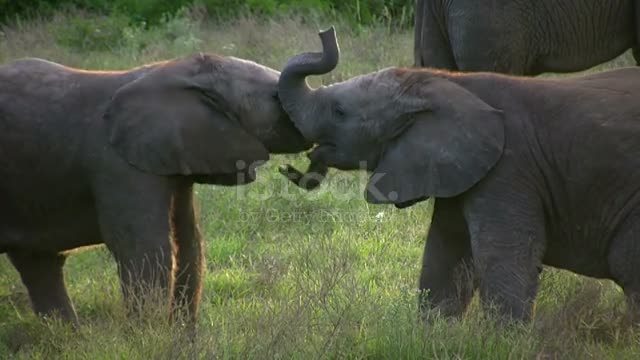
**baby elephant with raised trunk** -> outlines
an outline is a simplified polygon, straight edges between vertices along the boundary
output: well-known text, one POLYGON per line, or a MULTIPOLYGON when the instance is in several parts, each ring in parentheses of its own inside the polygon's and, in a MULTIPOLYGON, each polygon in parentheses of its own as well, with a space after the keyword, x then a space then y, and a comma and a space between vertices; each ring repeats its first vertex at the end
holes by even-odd
POLYGON ((173 308, 193 320, 197 312, 201 291, 203 252, 193 201, 193 183, 240 185, 255 180, 255 168, 269 158, 269 153, 294 153, 309 149, 309 145, 293 125, 279 103, 277 91, 278 72, 250 61, 213 55, 199 54, 193 56, 144 66, 129 71, 97 72, 73 69, 39 59, 18 60, 0 67, 0 253, 7 253, 28 291, 34 310, 41 315, 56 314, 77 324, 77 317, 65 288, 63 270, 66 250, 104 242, 116 259, 126 302, 132 305, 144 299, 147 290, 159 290, 166 299, 172 298, 173 308))
POLYGON ((320 163, 343 170, 358 169, 363 161, 372 173, 366 189, 366 200, 376 204, 391 203, 403 207, 430 197, 437 198, 431 227, 425 248, 420 286, 424 308, 436 307, 448 314, 463 313, 477 285, 484 306, 493 305, 504 318, 530 319, 538 286, 538 269, 543 264, 596 278, 611 279, 623 288, 632 314, 638 315, 640 304, 640 129, 640 68, 628 68, 568 79, 536 79, 486 73, 455 73, 422 69, 390 68, 317 89, 310 89, 304 80, 307 75, 327 73, 337 66, 339 53, 334 31, 321 32, 324 53, 306 53, 291 58, 280 76, 279 91, 283 106, 304 136, 318 144, 312 156, 320 163), (459 287, 455 279, 470 266, 478 281, 459 287))

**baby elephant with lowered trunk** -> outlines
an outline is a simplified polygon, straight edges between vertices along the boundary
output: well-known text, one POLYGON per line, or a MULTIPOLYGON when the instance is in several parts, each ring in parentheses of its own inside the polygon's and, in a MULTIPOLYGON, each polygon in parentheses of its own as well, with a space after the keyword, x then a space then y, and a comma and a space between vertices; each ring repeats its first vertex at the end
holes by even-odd
POLYGON ((157 289, 166 300, 172 297, 173 307, 193 320, 197 312, 201 292, 203 251, 194 208, 193 183, 239 185, 254 181, 256 167, 268 159, 270 153, 294 153, 308 149, 309 145, 291 122, 279 103, 277 89, 279 73, 256 63, 236 58, 198 54, 140 67, 129 71, 97 72, 74 69, 39 59, 17 60, 0 67, 0 253, 7 253, 28 291, 34 310, 41 315, 57 314, 75 324, 77 317, 66 290, 63 277, 64 251, 104 242, 117 261, 125 300, 131 305, 144 300, 148 289, 157 289))
POLYGON ((459 73, 422 69, 389 68, 316 89, 309 88, 305 81, 307 75, 328 73, 337 66, 339 53, 334 30, 321 33, 323 53, 306 53, 291 58, 280 76, 279 91, 283 106, 306 138, 318 144, 309 157, 324 165, 312 164, 312 170, 329 166, 345 170, 358 169, 363 162, 371 173, 365 196, 370 203, 392 203, 404 208, 429 197, 437 198, 431 228, 427 238, 420 283, 422 309, 437 308, 447 314, 459 314, 464 312, 477 286, 484 306, 494 306, 504 318, 525 320, 531 317, 539 280, 538 269, 544 264, 592 277, 612 280, 622 287, 627 298, 630 312, 638 322, 640 306, 640 68, 627 68, 567 79, 536 79, 486 73, 459 73), (458 285, 456 279, 470 268, 478 281, 458 285))

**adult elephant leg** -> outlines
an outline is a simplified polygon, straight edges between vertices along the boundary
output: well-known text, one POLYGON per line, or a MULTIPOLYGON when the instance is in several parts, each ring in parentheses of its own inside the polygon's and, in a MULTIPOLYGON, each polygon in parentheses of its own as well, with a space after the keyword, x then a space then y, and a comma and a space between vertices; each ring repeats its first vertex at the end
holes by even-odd
POLYGON ((435 204, 433 216, 424 252, 422 270, 420 278, 420 309, 423 314, 430 309, 437 309, 446 316, 454 316, 462 314, 471 300, 475 288, 473 281, 473 271, 470 242, 467 226, 460 207, 455 199, 438 199, 435 204))
POLYGON ((438 8, 438 1, 434 1, 418 0, 415 13, 414 54, 414 65, 418 67, 428 67, 451 70, 457 70, 452 51, 447 37, 446 28, 444 25, 444 16, 443 9, 438 8))
POLYGON ((173 247, 171 235, 170 218, 172 190, 165 179, 142 174, 138 174, 127 179, 121 178, 98 192, 98 209, 101 232, 105 243, 116 259, 125 301, 132 315, 139 314, 144 307, 156 301, 161 307, 168 306, 173 284, 173 247))
POLYGON ((465 217, 468 222, 475 268, 480 282, 480 294, 483 307, 487 310, 495 310, 506 320, 529 320, 533 314, 534 303, 539 281, 539 270, 541 266, 545 242, 544 217, 540 206, 530 199, 525 199, 526 195, 521 193, 510 197, 508 190, 503 189, 499 200, 496 196, 475 199, 465 206, 465 217))
POLYGON ((454 60, 459 71, 483 71, 519 75, 531 75, 531 69, 530 59, 536 56, 533 42, 528 42, 526 37, 521 28, 525 25, 520 24, 524 19, 515 20, 523 15, 518 13, 506 14, 504 7, 492 7, 497 5, 490 5, 485 2, 468 2, 463 10, 448 13, 447 29, 450 35, 449 41, 454 60), (513 17, 514 24, 519 24, 518 27, 512 27, 506 32, 496 30, 496 21, 507 16, 513 17))
POLYGON ((640 278, 637 277, 640 272, 640 214, 635 214, 635 216, 630 216, 627 221, 625 226, 623 226, 613 240, 609 248, 608 261, 610 273, 618 285, 622 287, 626 297, 629 317, 635 325, 640 326, 640 278))
POLYGON ((198 227, 193 199, 193 184, 176 190, 173 201, 173 211, 172 215, 173 231, 177 248, 174 295, 173 294, 174 310, 178 316, 188 318, 194 325, 201 296, 202 288, 203 266, 204 260, 202 238, 198 227))
POLYGON ((34 310, 39 316, 46 317, 57 315, 63 319, 72 322, 76 327, 78 324, 78 319, 74 308, 66 290, 63 273, 63 266, 65 262, 65 256, 57 253, 39 253, 20 251, 11 251, 8 254, 10 260, 19 273, 23 282, 27 289, 34 310))
POLYGON ((640 66, 640 45, 637 45, 632 48, 632 52, 634 59, 636 62, 636 66, 640 66))
POLYGON ((635 0, 634 2, 635 12, 635 16, 636 40, 636 44, 632 49, 633 56, 636 62, 636 66, 640 66, 640 0, 635 0))

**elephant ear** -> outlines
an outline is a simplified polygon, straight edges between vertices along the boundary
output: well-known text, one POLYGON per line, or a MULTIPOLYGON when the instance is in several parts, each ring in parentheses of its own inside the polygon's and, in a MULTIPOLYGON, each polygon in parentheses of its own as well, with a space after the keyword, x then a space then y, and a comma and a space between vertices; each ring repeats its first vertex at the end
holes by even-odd
POLYGON ((387 145, 367 185, 366 192, 367 201, 373 203, 393 203, 400 207, 405 207, 430 197, 452 197, 462 193, 481 180, 497 162, 501 157, 504 145, 504 128, 503 113, 493 108, 465 88, 444 79, 436 79, 425 85, 421 85, 420 93, 412 99, 400 100, 409 102, 404 106, 409 111, 399 118, 393 126, 401 130, 387 145))
POLYGON ((191 72, 168 68, 156 70, 120 88, 115 94, 104 115, 110 143, 117 153, 133 166, 147 172, 159 175, 183 175, 198 178, 217 175, 243 174, 244 182, 255 180, 255 165, 268 160, 269 154, 260 141, 245 131, 224 101, 213 89, 206 74, 195 75, 191 72))

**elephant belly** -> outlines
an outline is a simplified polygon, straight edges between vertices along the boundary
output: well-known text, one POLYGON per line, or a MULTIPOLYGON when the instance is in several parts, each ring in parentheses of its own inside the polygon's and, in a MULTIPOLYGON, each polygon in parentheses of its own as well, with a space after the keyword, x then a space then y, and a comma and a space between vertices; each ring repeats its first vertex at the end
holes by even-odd
POLYGON ((60 252, 84 246, 102 243, 95 211, 89 207, 84 208, 71 210, 67 209, 59 209, 54 213, 50 213, 45 216, 35 216, 30 219, 11 217, 3 217, 4 224, 0 222, 0 252, 12 251, 11 249, 44 252, 60 252), (5 220, 14 220, 9 223, 5 220))
POLYGON ((586 234, 578 234, 581 236, 556 236, 549 239, 547 245, 543 259, 543 264, 561 269, 568 270, 578 274, 596 278, 610 278, 610 273, 607 255, 608 250, 605 242, 592 240, 595 236, 583 236, 586 234))

